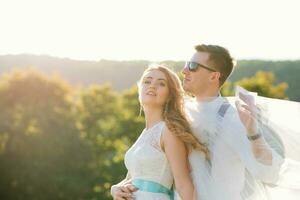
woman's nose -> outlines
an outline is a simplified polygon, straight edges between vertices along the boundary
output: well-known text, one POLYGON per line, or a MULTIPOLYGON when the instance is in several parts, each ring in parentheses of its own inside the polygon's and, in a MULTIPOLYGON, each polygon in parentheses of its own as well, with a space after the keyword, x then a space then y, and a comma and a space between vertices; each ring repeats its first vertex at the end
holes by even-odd
POLYGON ((151 88, 155 89, 156 88, 156 84, 151 84, 150 87, 151 88))
POLYGON ((156 83, 151 83, 150 86, 150 88, 154 88, 155 90, 156 86, 156 83))

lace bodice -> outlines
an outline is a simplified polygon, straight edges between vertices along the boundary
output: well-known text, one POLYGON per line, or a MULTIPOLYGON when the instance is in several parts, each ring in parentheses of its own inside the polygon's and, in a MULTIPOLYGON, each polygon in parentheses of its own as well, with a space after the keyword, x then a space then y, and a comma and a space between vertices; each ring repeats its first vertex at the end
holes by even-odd
POLYGON ((161 121, 152 127, 148 129, 144 129, 143 131, 137 140, 125 154, 125 163, 126 167, 130 174, 133 179, 143 179, 153 181, 159 183, 167 188, 171 188, 173 181, 173 176, 170 167, 169 163, 165 154, 161 148, 160 141, 161 135, 165 126, 165 122, 161 121))

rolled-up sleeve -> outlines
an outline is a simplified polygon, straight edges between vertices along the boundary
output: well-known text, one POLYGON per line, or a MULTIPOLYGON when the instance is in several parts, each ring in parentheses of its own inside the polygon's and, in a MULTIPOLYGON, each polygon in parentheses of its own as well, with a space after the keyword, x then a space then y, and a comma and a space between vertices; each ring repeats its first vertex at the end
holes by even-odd
POLYGON ((283 158, 274 150, 269 146, 267 146, 268 150, 271 150, 272 154, 272 161, 270 165, 264 164, 257 159, 254 154, 252 148, 251 141, 248 140, 247 135, 246 129, 240 120, 239 116, 236 110, 231 106, 226 113, 223 119, 220 123, 219 129, 221 139, 223 139, 233 150, 237 154, 247 170, 256 178, 266 183, 274 184, 278 180, 278 176, 281 165, 283 162, 283 158))

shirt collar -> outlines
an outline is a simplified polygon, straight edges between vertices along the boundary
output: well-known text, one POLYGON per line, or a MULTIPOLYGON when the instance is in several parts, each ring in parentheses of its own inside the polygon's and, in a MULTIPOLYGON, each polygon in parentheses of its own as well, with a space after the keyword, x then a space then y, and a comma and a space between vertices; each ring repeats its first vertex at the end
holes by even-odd
POLYGON ((209 104, 213 103, 217 101, 222 97, 220 93, 219 91, 217 95, 212 97, 208 97, 206 100, 198 101, 196 100, 198 104, 209 104))
POLYGON ((224 99, 220 93, 218 93, 218 95, 209 99, 210 100, 200 101, 196 101, 197 106, 198 108, 207 109, 205 108, 218 109, 219 107, 219 105, 223 103, 224 99))

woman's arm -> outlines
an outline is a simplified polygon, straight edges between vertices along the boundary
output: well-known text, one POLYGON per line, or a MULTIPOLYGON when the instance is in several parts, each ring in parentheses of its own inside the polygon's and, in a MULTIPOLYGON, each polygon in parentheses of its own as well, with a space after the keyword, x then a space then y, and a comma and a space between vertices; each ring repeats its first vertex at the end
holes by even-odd
POLYGON ((161 144, 162 144, 162 148, 166 154, 168 160, 174 177, 174 179, 176 190, 179 194, 182 199, 183 200, 189 200, 196 199, 196 193, 194 189, 194 187, 189 171, 188 152, 183 142, 176 136, 166 128, 164 132, 163 132, 161 144))

